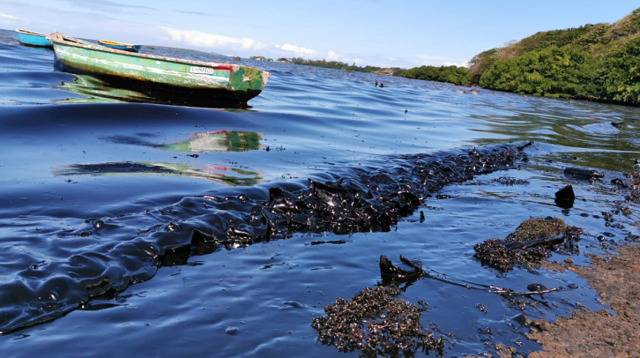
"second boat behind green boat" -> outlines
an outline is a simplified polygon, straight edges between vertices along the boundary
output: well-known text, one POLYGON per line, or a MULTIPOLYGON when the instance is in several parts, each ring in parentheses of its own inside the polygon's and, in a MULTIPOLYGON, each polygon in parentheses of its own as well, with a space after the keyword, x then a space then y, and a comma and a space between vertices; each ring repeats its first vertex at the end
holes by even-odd
POLYGON ((23 29, 16 29, 16 38, 20 44, 29 46, 38 47, 43 47, 52 48, 52 42, 48 39, 46 35, 23 29))
POLYGON ((115 49, 132 52, 139 52, 140 48, 140 46, 122 42, 109 40, 99 40, 98 43, 103 46, 109 47, 115 49))
POLYGON ((96 76, 116 86, 138 90, 163 103, 180 104, 213 107, 247 107, 247 101, 259 94, 267 84, 270 73, 256 68, 234 64, 206 62, 129 52, 105 47, 74 39, 66 38, 60 33, 48 35, 53 44, 57 66, 65 71, 96 76))

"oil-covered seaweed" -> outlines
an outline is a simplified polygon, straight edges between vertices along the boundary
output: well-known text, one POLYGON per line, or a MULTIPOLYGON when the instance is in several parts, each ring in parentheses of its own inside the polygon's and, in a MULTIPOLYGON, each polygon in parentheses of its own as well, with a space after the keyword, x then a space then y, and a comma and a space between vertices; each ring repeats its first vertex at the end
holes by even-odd
POLYGON ((316 317, 311 324, 318 332, 318 339, 325 344, 334 345, 341 351, 361 350, 366 355, 373 356, 380 354, 392 356, 411 355, 418 350, 433 350, 442 354, 444 347, 444 340, 421 327, 420 320, 422 308, 399 298, 401 290, 395 285, 366 288, 357 294, 350 300, 339 298, 332 304, 325 307, 325 316, 316 317))
POLYGON ((52 257, 40 268, 30 268, 30 263, 0 284, 0 332, 5 333, 53 319, 85 305, 90 300, 110 292, 120 292, 130 285, 152 278, 160 266, 185 264, 191 255, 201 255, 223 248, 231 249, 269 240, 289 238, 295 232, 331 232, 339 234, 375 231, 389 231, 401 218, 410 214, 430 195, 446 185, 466 181, 478 175, 511 168, 524 156, 522 144, 491 146, 447 153, 406 155, 381 158, 364 166, 339 168, 335 172, 319 174, 306 181, 272 183, 268 185, 229 189, 194 197, 185 197, 173 205, 110 218, 98 218, 104 225, 94 226, 92 220, 87 220, 85 227, 64 228, 52 233, 51 244, 60 246, 59 256, 52 257), (61 239, 74 241, 73 252, 67 250, 61 239), (136 233, 131 232, 132 227, 142 228, 136 233))
POLYGON ((511 271, 515 266, 532 268, 540 264, 542 260, 548 258, 553 250, 562 250, 566 252, 574 252, 578 249, 575 243, 583 232, 579 228, 566 225, 562 219, 548 217, 546 218, 531 218, 522 222, 514 232, 510 234, 504 239, 490 239, 474 246, 475 256, 482 264, 503 272, 511 271))

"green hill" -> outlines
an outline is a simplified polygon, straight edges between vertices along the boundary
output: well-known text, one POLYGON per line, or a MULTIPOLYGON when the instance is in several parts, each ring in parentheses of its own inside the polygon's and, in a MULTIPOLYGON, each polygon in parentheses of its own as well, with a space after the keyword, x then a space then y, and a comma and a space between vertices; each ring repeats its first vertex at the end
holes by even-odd
POLYGON ((587 25, 577 28, 540 32, 504 47, 485 51, 475 56, 470 62, 470 67, 443 67, 423 66, 401 72, 400 76, 449 82, 466 85, 473 84, 487 88, 526 94, 563 98, 576 98, 636 105, 640 103, 640 8, 626 17, 612 24, 601 24, 587 25))

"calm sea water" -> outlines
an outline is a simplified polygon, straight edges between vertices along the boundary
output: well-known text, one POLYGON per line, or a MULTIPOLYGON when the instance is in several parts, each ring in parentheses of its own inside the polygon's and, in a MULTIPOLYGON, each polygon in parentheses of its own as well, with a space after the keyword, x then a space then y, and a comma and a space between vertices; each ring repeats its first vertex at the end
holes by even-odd
MULTIPOLYGON (((603 253, 602 233, 612 234, 604 240, 611 245, 623 242, 628 233, 637 234, 637 214, 615 217, 624 227, 607 227, 601 215, 623 197, 611 191, 608 180, 631 168, 634 159, 640 157, 638 109, 583 102, 551 100, 482 90, 475 96, 465 87, 276 63, 250 63, 273 72, 271 82, 248 110, 196 108, 126 102, 130 100, 145 101, 144 94, 103 87, 97 79, 54 71, 52 51, 18 46, 8 31, 0 34, 0 315, 3 327, 47 321, 0 337, 2 356, 64 355, 71 356, 134 354, 157 355, 200 354, 205 355, 328 356, 341 354, 333 347, 319 344, 310 322, 338 297, 349 297, 379 281, 378 257, 385 254, 395 261, 401 254, 460 279, 523 290, 534 281, 552 287, 576 283, 579 289, 546 296, 543 304, 527 309, 527 315, 552 319, 581 305, 601 310, 589 285, 572 273, 516 270, 504 276, 482 266, 473 258, 473 245, 489 238, 504 237, 529 216, 557 216, 586 230, 576 262, 587 263, 586 253, 603 253), (295 181, 360 166, 383 166, 403 154, 430 153, 519 140, 534 140, 530 161, 515 169, 478 177, 472 181, 448 187, 421 208, 427 219, 420 223, 418 212, 402 220, 392 231, 351 234, 294 234, 291 238, 190 257, 187 264, 156 269, 130 255, 129 246, 174 222, 188 220, 193 214, 190 199, 234 195, 249 190, 263 190, 268 183, 295 181), (68 303, 83 295, 77 287, 90 283, 99 290, 104 279, 117 288, 127 287, 122 277, 145 278, 118 293, 110 291, 77 309, 68 303), (561 171, 568 165, 593 168, 607 172, 607 180, 593 184, 566 178, 561 171), (574 209, 564 211, 553 204, 553 192, 569 182, 578 196, 574 209), (491 180, 503 176, 525 179, 529 184, 507 186, 491 180), (343 245, 310 245, 313 240, 346 240, 343 245), (385 88, 374 87, 374 81, 384 82, 385 88)), ((427 300, 431 309, 423 315, 424 326, 436 325, 447 336, 446 355, 484 352, 500 341, 527 352, 538 348, 522 334, 526 330, 513 320, 521 310, 498 296, 423 279, 407 289, 402 297, 410 301, 427 300), (489 308, 486 314, 475 308, 480 303, 489 308)), ((198 52, 146 47, 144 51, 209 60, 231 60, 198 52)))

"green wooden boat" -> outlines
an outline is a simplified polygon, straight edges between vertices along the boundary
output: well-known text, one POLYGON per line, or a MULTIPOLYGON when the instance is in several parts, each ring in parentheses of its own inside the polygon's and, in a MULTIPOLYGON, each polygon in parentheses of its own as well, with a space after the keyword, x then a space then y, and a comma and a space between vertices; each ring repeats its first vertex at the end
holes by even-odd
POLYGON ((47 36, 53 43, 57 67, 65 71, 96 76, 114 86, 140 91, 152 98, 164 103, 204 106, 218 106, 247 107, 247 101, 259 94, 267 83, 270 73, 256 68, 234 64, 205 62, 124 51, 65 37, 58 32, 47 36))

